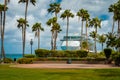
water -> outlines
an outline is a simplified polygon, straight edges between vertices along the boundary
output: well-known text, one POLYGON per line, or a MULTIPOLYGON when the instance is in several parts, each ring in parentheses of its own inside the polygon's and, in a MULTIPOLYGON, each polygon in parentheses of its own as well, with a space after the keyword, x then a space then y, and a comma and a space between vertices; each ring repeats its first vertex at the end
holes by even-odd
POLYGON ((14 60, 15 57, 17 59, 22 58, 22 54, 6 54, 6 58, 10 58, 14 60))

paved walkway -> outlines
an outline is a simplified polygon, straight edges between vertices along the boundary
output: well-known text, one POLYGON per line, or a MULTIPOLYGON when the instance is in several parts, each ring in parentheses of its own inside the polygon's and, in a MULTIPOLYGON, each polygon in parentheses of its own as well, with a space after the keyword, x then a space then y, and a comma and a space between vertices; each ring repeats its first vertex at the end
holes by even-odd
POLYGON ((120 67, 116 67, 112 65, 102 64, 16 64, 14 65, 9 66, 12 67, 25 68, 84 68, 82 69, 86 68, 84 69, 89 68, 95 69, 94 68, 96 69, 107 68, 120 68, 120 67))

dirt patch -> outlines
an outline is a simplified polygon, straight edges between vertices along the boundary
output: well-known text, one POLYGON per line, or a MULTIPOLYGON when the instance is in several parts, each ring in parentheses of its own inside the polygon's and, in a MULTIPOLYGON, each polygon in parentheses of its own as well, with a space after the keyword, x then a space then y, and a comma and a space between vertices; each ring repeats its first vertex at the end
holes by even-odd
POLYGON ((113 65, 99 64, 14 64, 16 65, 12 65, 9 67, 13 67, 24 68, 90 68, 94 69, 95 68, 99 69, 104 68, 118 68, 120 67, 116 67, 113 65))

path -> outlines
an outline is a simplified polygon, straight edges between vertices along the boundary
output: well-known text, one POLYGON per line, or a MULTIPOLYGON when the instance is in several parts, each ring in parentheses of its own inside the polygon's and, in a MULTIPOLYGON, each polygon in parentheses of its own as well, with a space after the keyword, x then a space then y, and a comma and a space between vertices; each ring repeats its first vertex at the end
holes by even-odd
POLYGON ((94 68, 96 69, 107 68, 118 68, 120 67, 116 67, 112 65, 102 64, 16 64, 14 65, 9 66, 12 67, 25 68, 86 68, 84 69, 89 68, 95 69, 94 68))

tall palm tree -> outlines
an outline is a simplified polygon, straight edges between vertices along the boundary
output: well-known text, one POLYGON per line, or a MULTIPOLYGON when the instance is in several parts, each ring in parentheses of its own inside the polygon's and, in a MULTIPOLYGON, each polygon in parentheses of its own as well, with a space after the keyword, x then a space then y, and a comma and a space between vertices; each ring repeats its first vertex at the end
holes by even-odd
MULTIPOLYGON (((86 30, 86 43, 89 44, 88 41, 88 29, 89 25, 90 17, 89 13, 86 11, 85 15, 86 27, 85 26, 86 30)), ((89 46, 87 46, 87 50, 89 51, 89 46)))
POLYGON ((68 48, 68 37, 67 39, 68 35, 69 25, 69 20, 70 16, 72 19, 74 17, 73 13, 69 12, 71 11, 67 9, 68 10, 66 10, 61 14, 60 18, 64 19, 67 18, 67 23, 66 36, 66 51, 68 48))
POLYGON ((59 32, 62 31, 60 27, 59 23, 54 23, 52 29, 54 32, 54 49, 53 50, 57 49, 56 44, 56 42, 58 35, 59 32))
POLYGON ((1 48, 1 52, 3 56, 4 60, 6 56, 5 55, 4 44, 4 40, 5 28, 6 16, 6 12, 8 8, 7 5, 10 1, 11 0, 4 0, 4 5, 2 5, 3 15, 2 14, 2 11, 1 14, 1 43, 2 47, 1 48), (2 21, 2 17, 3 16, 3 19, 2 21))
MULTIPOLYGON (((87 20, 88 16, 89 18, 88 11, 87 10, 81 9, 77 12, 78 20, 81 18, 81 23, 82 21, 81 28, 81 38, 82 38, 83 38, 83 25, 85 20, 87 20)), ((80 46, 82 50, 82 39, 81 40, 80 42, 80 46)))
POLYGON ((51 30, 52 34, 52 38, 54 41, 52 46, 52 50, 55 50, 56 48, 56 43, 57 37, 59 32, 61 31, 60 26, 57 22, 57 17, 54 17, 50 19, 46 22, 47 25, 52 27, 51 30))
MULTIPOLYGON (((2 21, 3 23, 3 18, 1 17, 3 17, 4 5, 0 4, 0 33, 1 39, 2 37, 2 33, 3 27, 2 23, 3 25, 2 21)), ((3 54, 2 53, 2 45, 1 47, 1 57, 2 59, 2 55, 5 55, 3 54)), ((2 38, 1 40, 1 44, 4 45, 2 43, 2 38)))
MULTIPOLYGON (((57 14, 60 12, 61 8, 59 3, 52 3, 49 5, 50 7, 47 11, 50 13, 55 13, 55 17, 57 18, 57 14)), ((57 43, 53 43, 57 41, 54 41, 53 36, 52 34, 51 39, 51 46, 53 51, 53 46, 57 43)), ((54 34, 57 35, 57 34, 58 33, 54 34)), ((56 40, 56 39, 55 38, 55 40, 56 40)))
MULTIPOLYGON (((25 19, 21 18, 17 20, 18 24, 17 26, 20 30, 21 27, 22 31, 22 44, 24 47, 24 35, 25 33, 24 32, 26 28, 25 27, 24 29, 25 25, 30 26, 26 23, 28 23, 25 19)), ((23 53, 23 58, 24 56, 24 51, 23 53)), ((22 48, 24 48, 23 46, 22 48)))
MULTIPOLYGON (((90 27, 94 27, 95 28, 95 32, 97 35, 97 29, 100 28, 101 28, 101 20, 98 19, 98 17, 94 18, 89 22, 89 24, 90 27)), ((96 44, 96 40, 97 36, 95 36, 95 53, 97 53, 96 44)))
MULTIPOLYGON (((27 17, 28 5, 29 1, 31 2, 29 3, 32 3, 35 7, 36 0, 24 0, 19 0, 18 3, 25 3, 26 4, 25 11, 25 21, 27 21, 27 17)), ((25 27, 24 31, 25 35, 24 33, 23 41, 24 45, 23 43, 23 55, 25 53, 25 49, 26 37, 26 28, 27 24, 25 24, 25 25, 24 29, 25 27)))
POLYGON ((90 38, 91 36, 94 40, 94 47, 95 53, 97 53, 96 48, 96 41, 97 33, 95 31, 91 31, 93 32, 90 32, 90 38))
POLYGON ((103 34, 98 37, 99 43, 101 43, 102 49, 103 51, 103 44, 104 44, 106 40, 106 36, 103 34))
POLYGON ((35 37, 39 38, 38 39, 38 50, 40 47, 40 31, 44 31, 44 28, 42 28, 41 23, 35 23, 32 27, 32 31, 35 32, 35 37))

